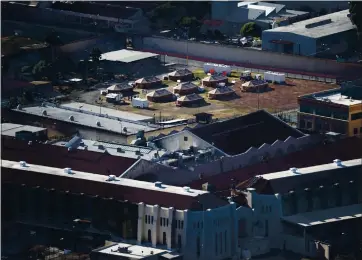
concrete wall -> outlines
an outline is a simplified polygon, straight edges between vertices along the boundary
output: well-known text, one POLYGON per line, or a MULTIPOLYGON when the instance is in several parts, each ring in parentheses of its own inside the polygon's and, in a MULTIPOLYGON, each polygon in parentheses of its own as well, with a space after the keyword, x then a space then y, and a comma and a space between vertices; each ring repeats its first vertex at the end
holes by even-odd
POLYGON ((103 52, 109 52, 124 49, 126 44, 126 39, 124 35, 116 33, 113 33, 105 35, 90 38, 78 41, 72 42, 68 44, 61 46, 61 50, 65 53, 76 55, 79 53, 79 58, 88 57, 93 48, 97 47, 103 52))
POLYGON ((213 62, 220 62, 253 68, 253 67, 262 69, 294 73, 302 73, 309 75, 324 74, 332 74, 336 76, 342 75, 346 76, 351 74, 362 73, 362 66, 337 62, 333 60, 326 60, 300 56, 290 55, 264 51, 212 44, 206 44, 181 40, 177 40, 155 37, 144 37, 142 46, 136 46, 134 47, 148 51, 154 51, 160 53, 164 53, 171 56, 183 54, 186 58, 186 51, 190 59, 198 58, 201 60, 213 62))

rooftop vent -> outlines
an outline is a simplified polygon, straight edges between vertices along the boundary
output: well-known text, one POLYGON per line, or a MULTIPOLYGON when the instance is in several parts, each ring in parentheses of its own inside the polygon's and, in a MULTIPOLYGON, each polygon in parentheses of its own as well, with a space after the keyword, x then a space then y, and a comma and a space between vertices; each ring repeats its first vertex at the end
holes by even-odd
POLYGON ((297 173, 298 169, 299 168, 292 167, 294 168, 290 168, 290 171, 293 173, 297 173))
POLYGON ((72 114, 69 118, 70 121, 74 121, 74 116, 72 114))
POLYGON ((64 168, 64 173, 68 174, 72 174, 72 172, 71 168, 64 168))
POLYGON ((187 192, 190 192, 190 187, 186 186, 182 188, 184 189, 183 190, 187 192))
POLYGON ((157 187, 161 188, 162 186, 162 182, 158 181, 156 182, 155 183, 155 187, 157 187))
POLYGON ((340 159, 336 159, 332 161, 338 166, 342 166, 342 161, 340 159))
POLYGON ((20 161, 19 163, 21 167, 26 167, 27 165, 25 161, 20 161))
POLYGON ((116 176, 114 175, 109 175, 107 181, 115 181, 116 180, 116 176))
POLYGON ((46 116, 47 115, 47 111, 45 110, 43 110, 42 113, 42 115, 46 116))
POLYGON ((99 128, 101 125, 100 121, 97 121, 96 124, 99 128))

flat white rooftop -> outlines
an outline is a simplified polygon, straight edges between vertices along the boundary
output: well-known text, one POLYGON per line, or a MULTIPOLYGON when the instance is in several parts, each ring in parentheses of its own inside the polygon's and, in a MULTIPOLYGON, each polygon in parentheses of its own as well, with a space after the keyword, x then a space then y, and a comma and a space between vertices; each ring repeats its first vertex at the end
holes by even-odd
POLYGON ((200 195, 209 193, 206 191, 191 189, 187 191, 182 187, 166 185, 162 184, 162 187, 156 187, 154 183, 140 181, 136 180, 128 179, 118 178, 114 181, 108 181, 108 176, 78 171, 72 170, 72 174, 65 173, 64 169, 57 168, 31 164, 27 164, 26 167, 22 167, 19 162, 10 161, 6 160, 1 160, 1 167, 21 170, 30 172, 34 172, 52 175, 61 176, 65 178, 70 178, 87 180, 91 181, 107 183, 111 185, 120 185, 120 187, 124 186, 136 188, 156 191, 160 192, 164 192, 167 197, 167 193, 169 193, 192 197, 196 197, 200 195))
POLYGON ((315 97, 317 100, 327 102, 331 102, 337 104, 349 106, 360 104, 362 104, 362 100, 357 100, 351 99, 347 96, 341 94, 335 93, 334 94, 322 96, 320 97, 315 97))
POLYGON ((16 124, 10 123, 2 123, 1 126, 1 133, 2 135, 11 136, 15 136, 16 133, 20 131, 37 132, 46 130, 46 128, 37 127, 33 126, 16 124))
POLYGON ((73 111, 62 108, 50 106, 34 106, 32 107, 24 107, 20 110, 14 109, 16 111, 33 115, 39 116, 71 123, 84 126, 90 127, 121 134, 126 135, 134 134, 143 129, 145 132, 157 129, 146 123, 136 122, 138 121, 132 122, 112 119, 95 115, 88 114, 80 112, 73 111), (74 119, 73 121, 69 120, 72 115, 74 119), (101 126, 97 126, 97 121, 100 122, 101 126), (127 127, 127 132, 124 132, 124 127, 127 127), (44 110, 46 111, 47 115, 43 115, 44 110))
POLYGON ((69 102, 71 103, 66 103, 61 105, 60 107, 63 107, 72 109, 76 109, 80 111, 84 111, 97 113, 103 115, 107 115, 134 121, 140 121, 147 122, 153 120, 153 117, 145 116, 134 113, 112 109, 84 103, 76 102, 69 102))
MULTIPOLYGON (((105 142, 82 139, 83 145, 78 146, 77 149, 84 150, 86 145, 88 151, 104 153, 106 149, 106 151, 110 154, 114 156, 118 156, 137 159, 139 157, 146 160, 152 160, 158 152, 159 156, 166 152, 152 149, 148 147, 141 147, 129 145, 109 143, 105 142), (117 150, 118 148, 122 149, 122 153, 117 150), (140 154, 135 153, 140 151, 140 154)), ((60 141, 52 144, 58 146, 64 146, 68 143, 66 141, 60 141)))
POLYGON ((118 256, 127 257, 130 259, 140 259, 153 255, 158 255, 160 254, 169 252, 168 250, 138 245, 134 245, 123 243, 118 243, 116 244, 108 247, 98 251, 99 252, 105 254, 115 255, 118 256), (127 248, 129 252, 119 252, 118 249, 121 248, 127 248))
POLYGON ((362 204, 355 204, 349 206, 339 207, 316 211, 297 214, 291 216, 283 217, 283 220, 292 223, 307 227, 312 226, 329 223, 362 217, 362 204))
POLYGON ((114 51, 105 53, 101 55, 101 60, 116 61, 121 62, 128 63, 148 58, 159 56, 158 54, 147 52, 143 52, 130 50, 122 49, 123 50, 114 51))
POLYGON ((320 165, 309 167, 297 169, 295 173, 293 171, 289 170, 272 173, 266 174, 259 177, 261 177, 266 180, 270 180, 283 178, 290 177, 294 177, 302 175, 307 174, 322 172, 327 171, 325 170, 330 170, 343 168, 357 166, 362 166, 362 159, 353 159, 355 160, 343 161, 341 162, 341 166, 337 165, 337 163, 332 162, 334 163, 320 165))

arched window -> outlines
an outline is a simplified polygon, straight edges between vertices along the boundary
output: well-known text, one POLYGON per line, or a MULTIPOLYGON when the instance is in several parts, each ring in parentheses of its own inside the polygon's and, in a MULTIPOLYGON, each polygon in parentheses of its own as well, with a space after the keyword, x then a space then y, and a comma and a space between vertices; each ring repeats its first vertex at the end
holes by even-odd
POLYGON ((201 252, 201 245, 200 238, 198 235, 196 243, 197 247, 197 256, 199 259, 201 252))
POLYGON ((222 232, 219 233, 220 247, 220 254, 224 253, 223 252, 223 239, 222 232))
POLYGON ((182 247, 182 239, 181 235, 178 235, 178 248, 181 249, 182 247))
POLYGON ((226 254, 227 251, 227 232, 225 229, 224 236, 224 248, 226 254))
POLYGON ((163 244, 166 245, 167 243, 167 239, 166 232, 163 232, 163 244))
POLYGON ((218 252, 218 236, 216 232, 215 234, 215 253, 217 256, 218 252))
POLYGON ((148 242, 152 242, 152 238, 151 231, 149 228, 148 233, 148 242))

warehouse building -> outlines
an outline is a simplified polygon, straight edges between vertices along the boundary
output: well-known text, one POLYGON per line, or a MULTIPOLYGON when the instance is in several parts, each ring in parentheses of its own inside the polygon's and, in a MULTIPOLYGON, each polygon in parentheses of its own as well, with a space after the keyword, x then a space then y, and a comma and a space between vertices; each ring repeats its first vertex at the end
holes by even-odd
POLYGON ((123 49, 121 50, 113 51, 102 54, 101 58, 103 65, 105 71, 119 74, 120 73, 126 74, 131 72, 132 73, 141 73, 149 71, 149 68, 157 69, 160 65, 161 67, 160 55, 148 52, 135 51, 131 50, 123 49))
POLYGON ((262 50, 284 53, 307 56, 328 57, 335 58, 336 55, 345 55, 354 49, 353 42, 356 42, 356 33, 354 25, 351 23, 348 10, 338 12, 334 13, 295 23, 291 25, 279 27, 272 29, 263 31, 262 36, 263 40, 262 45, 262 50))

